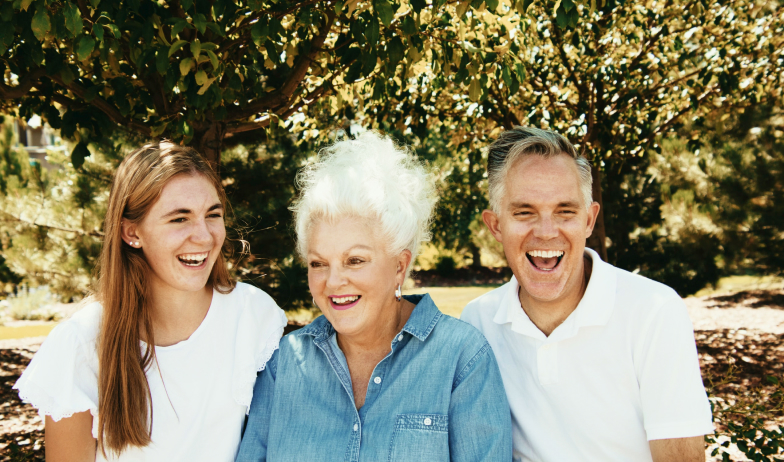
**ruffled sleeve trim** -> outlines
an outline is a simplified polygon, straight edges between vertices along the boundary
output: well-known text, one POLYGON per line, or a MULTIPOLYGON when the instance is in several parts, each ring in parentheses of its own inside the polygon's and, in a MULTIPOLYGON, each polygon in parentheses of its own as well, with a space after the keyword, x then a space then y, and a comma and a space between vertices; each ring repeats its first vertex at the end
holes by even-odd
POLYGON ((242 308, 239 321, 235 346, 235 354, 232 390, 234 399, 236 403, 246 408, 246 413, 249 413, 257 374, 264 369, 278 347, 287 321, 285 314, 277 305, 271 297, 259 289, 245 284, 239 284, 235 291, 240 291, 242 308))
POLYGON ((49 335, 13 387, 17 390, 22 401, 31 405, 37 409, 41 417, 49 416, 55 421, 70 417, 77 413, 89 411, 93 417, 93 437, 97 437, 97 357, 95 349, 95 339, 100 312, 100 306, 87 306, 73 318, 58 325, 49 335))

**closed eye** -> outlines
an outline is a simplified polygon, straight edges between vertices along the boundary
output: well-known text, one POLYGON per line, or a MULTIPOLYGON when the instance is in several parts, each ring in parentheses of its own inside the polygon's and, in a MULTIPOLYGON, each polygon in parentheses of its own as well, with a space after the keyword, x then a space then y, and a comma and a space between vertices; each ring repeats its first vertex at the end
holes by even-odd
POLYGON ((183 223, 188 219, 185 217, 180 217, 178 218, 173 219, 169 222, 174 223, 183 223))

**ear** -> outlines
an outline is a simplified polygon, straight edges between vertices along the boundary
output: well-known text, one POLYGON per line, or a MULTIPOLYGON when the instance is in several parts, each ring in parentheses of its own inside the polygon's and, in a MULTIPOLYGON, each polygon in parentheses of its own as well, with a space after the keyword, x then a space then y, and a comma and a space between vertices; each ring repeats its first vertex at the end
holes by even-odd
POLYGON ((494 211, 487 209, 482 212, 482 218, 485 224, 495 239, 500 243, 502 243, 502 234, 500 228, 500 223, 499 219, 497 215, 494 211))
POLYGON ((143 244, 137 233, 138 229, 138 225, 129 221, 125 219, 122 219, 121 226, 121 237, 124 242, 134 248, 141 248, 143 244))
POLYGON ((597 219, 600 210, 600 206, 598 202, 593 202, 590 206, 587 211, 588 218, 586 228, 586 239, 591 235, 597 219))
POLYGON ((410 250, 406 249, 399 254, 397 262, 397 267, 395 279, 398 284, 402 285, 404 281, 407 269, 412 262, 412 254, 410 250))

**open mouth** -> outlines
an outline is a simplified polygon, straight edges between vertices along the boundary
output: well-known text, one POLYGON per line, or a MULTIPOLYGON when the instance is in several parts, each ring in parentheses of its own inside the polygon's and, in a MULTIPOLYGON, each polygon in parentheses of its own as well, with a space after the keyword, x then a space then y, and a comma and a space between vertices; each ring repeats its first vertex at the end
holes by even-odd
POLYGON ((203 265, 206 261, 210 252, 205 252, 201 253, 182 254, 177 256, 179 261, 186 266, 191 267, 198 267, 203 265))
POLYGON ((330 296, 328 297, 333 308, 337 310, 345 310, 352 307, 358 302, 361 297, 360 295, 345 295, 341 296, 330 296))
POLYGON ((526 252, 526 256, 533 266, 539 270, 544 271, 552 271, 557 268, 565 254, 563 251, 549 250, 534 250, 532 251, 526 252))

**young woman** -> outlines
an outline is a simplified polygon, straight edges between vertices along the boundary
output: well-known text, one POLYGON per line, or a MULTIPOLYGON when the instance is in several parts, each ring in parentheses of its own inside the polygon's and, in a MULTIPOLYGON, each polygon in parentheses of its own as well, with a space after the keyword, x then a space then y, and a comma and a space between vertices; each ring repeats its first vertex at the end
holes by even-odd
POLYGON ((53 330, 15 386, 23 400, 34 405, 45 418, 46 461, 191 461, 195 460, 234 461, 257 375, 277 347, 287 318, 266 293, 231 279, 222 252, 225 241, 224 214, 227 204, 219 179, 197 151, 167 142, 146 145, 125 158, 116 172, 105 219, 99 285, 95 300, 53 330))

